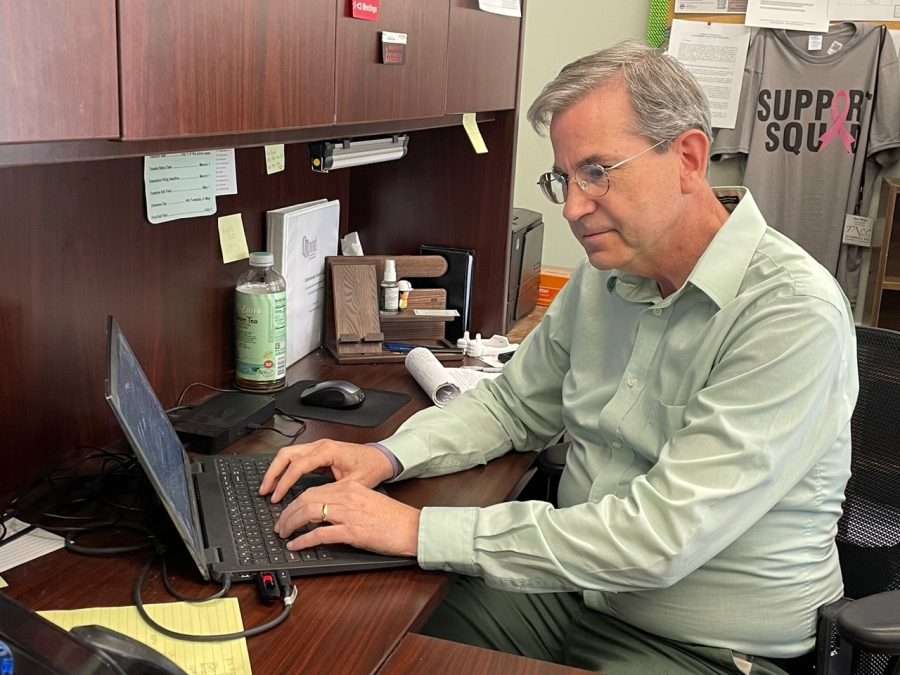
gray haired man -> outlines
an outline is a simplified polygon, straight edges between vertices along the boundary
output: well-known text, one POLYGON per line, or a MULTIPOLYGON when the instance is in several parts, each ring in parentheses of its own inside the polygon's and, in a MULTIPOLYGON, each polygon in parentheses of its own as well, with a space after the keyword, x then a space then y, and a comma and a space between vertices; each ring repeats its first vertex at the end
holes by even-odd
POLYGON ((420 566, 460 574, 449 595, 425 628, 428 634, 618 675, 656 673, 776 673, 813 648, 817 607, 841 596, 842 582, 834 538, 849 469, 849 424, 857 393, 854 329, 848 304, 834 279, 794 243, 768 227, 747 190, 711 188, 707 179, 710 133, 707 103, 695 80, 673 59, 640 45, 627 42, 568 64, 531 106, 528 117, 539 131, 549 126, 555 166, 539 178, 540 188, 562 211, 588 256, 501 376, 441 409, 422 410, 377 448, 325 441, 281 450, 261 488, 278 501, 300 474, 330 465, 340 481, 306 492, 285 510, 277 527, 284 537, 327 511, 330 525, 293 539, 292 548, 337 542, 417 557, 420 566), (511 502, 488 508, 411 508, 369 489, 385 480, 442 474, 478 465, 509 451, 537 450, 564 430, 572 440, 556 506, 541 502, 511 502))

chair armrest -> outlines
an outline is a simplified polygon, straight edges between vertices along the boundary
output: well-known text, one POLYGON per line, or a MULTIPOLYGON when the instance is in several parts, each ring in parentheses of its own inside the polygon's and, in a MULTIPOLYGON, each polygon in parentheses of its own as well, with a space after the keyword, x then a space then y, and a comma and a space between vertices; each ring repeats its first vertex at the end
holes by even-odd
POLYGON ((563 471, 566 461, 566 457, 569 447, 569 442, 564 442, 544 448, 539 454, 537 460, 537 467, 540 472, 550 477, 559 477, 563 471))
POLYGON ((868 651, 891 655, 900 654, 900 591, 889 591, 875 594, 850 602, 840 610, 837 616, 838 629, 842 636, 855 645, 868 651))

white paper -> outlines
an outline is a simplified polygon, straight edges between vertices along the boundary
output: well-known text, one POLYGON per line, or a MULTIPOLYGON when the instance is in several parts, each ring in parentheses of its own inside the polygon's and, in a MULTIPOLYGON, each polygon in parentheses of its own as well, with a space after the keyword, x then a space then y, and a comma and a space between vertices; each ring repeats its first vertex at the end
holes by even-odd
POLYGON ((494 379, 501 373, 488 373, 481 371, 456 368, 445 368, 429 349, 418 347, 409 352, 405 359, 405 365, 408 371, 419 385, 438 407, 443 407, 459 396, 463 392, 473 388, 483 379, 494 379))
POLYGON ((900 55, 900 30, 890 30, 889 32, 894 40, 895 46, 900 55))
POLYGON ((291 365, 321 345, 325 297, 325 256, 337 256, 340 213, 340 202, 323 200, 290 206, 267 213, 267 244, 275 259, 274 266, 285 278, 287 285, 287 365, 291 365))
POLYGON ((156 224, 178 219, 216 214, 215 179, 215 163, 212 151, 164 154, 145 157, 144 172, 145 190, 148 220, 152 223, 156 224))
POLYGON ((846 214, 842 243, 864 247, 870 247, 872 242, 874 220, 868 217, 850 214, 846 214))
POLYGON ((750 36, 750 28, 742 25, 679 20, 673 20, 671 30, 668 52, 686 67, 700 83, 709 101, 712 127, 731 129, 735 126, 750 36))
MULTIPOLYGON (((38 528, 9 543, 0 546, 0 573, 57 550, 64 547, 64 539, 57 535, 38 528)), ((9 518, 5 523, 8 537, 26 528, 28 524, 15 518, 9 518)))
POLYGON ((830 0, 830 20, 861 20, 879 22, 900 20, 900 1, 896 0, 830 0))
POLYGON ((677 13, 731 14, 746 13, 747 5, 747 0, 676 0, 675 11, 677 13))
POLYGON ((830 0, 795 0, 788 2, 781 0, 749 0, 745 21, 745 25, 772 28, 817 32, 827 32, 829 20, 828 4, 830 0))
POLYGON ((521 17, 521 5, 520 0, 478 0, 479 9, 488 12, 508 16, 521 17))
POLYGON ((235 162, 235 152, 233 148, 230 149, 223 149, 212 151, 215 159, 216 196, 237 194, 237 186, 235 162))

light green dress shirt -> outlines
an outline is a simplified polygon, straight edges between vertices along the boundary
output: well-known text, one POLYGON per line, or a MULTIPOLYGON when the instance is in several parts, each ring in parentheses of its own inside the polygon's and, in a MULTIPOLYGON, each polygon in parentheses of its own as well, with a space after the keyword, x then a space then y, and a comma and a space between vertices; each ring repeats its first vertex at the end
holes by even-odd
POLYGON ((854 325, 849 305, 834 278, 793 242, 768 227, 748 191, 731 188, 741 199, 679 290, 663 300, 654 281, 581 265, 498 379, 484 383, 443 409, 430 408, 415 415, 383 443, 405 467, 398 479, 449 473, 484 463, 511 450, 538 450, 564 429, 572 440, 559 488, 559 508, 539 501, 505 503, 486 508, 423 508, 417 556, 421 567, 483 577, 492 586, 522 592, 582 591, 586 605, 665 638, 771 657, 792 657, 813 648, 817 607, 842 596, 842 578, 834 539, 850 465, 850 421, 858 390, 854 325))

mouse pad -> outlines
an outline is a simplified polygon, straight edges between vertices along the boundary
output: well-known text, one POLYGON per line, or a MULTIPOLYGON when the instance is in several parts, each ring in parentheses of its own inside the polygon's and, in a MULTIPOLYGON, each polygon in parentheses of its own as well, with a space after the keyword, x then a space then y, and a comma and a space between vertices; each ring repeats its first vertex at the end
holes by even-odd
POLYGON ((334 409, 305 405, 300 402, 300 394, 307 387, 318 382, 314 380, 304 380, 294 384, 277 395, 277 408, 286 413, 304 418, 362 427, 375 427, 381 425, 408 402, 411 397, 402 393, 371 389, 364 389, 366 397, 363 403, 356 409, 334 409))

